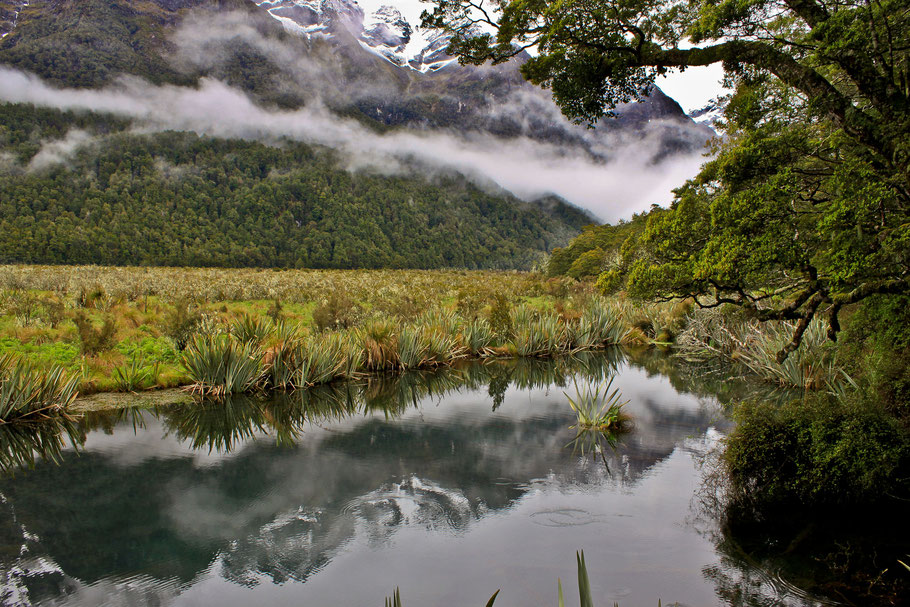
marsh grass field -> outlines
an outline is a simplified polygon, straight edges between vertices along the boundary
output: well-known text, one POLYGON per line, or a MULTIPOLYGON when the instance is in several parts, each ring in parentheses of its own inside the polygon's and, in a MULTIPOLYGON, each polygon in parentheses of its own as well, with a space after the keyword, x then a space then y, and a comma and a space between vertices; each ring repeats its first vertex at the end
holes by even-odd
POLYGON ((242 327, 254 333, 242 339, 267 349, 292 333, 296 336, 350 334, 356 329, 386 322, 396 327, 435 315, 445 318, 490 321, 490 330, 504 335, 511 330, 511 314, 514 309, 526 309, 525 316, 551 312, 565 318, 579 318, 593 297, 590 287, 565 279, 547 280, 536 274, 513 272, 423 271, 368 270, 364 271, 249 270, 33 266, 3 266, 0 275, 0 354, 10 354, 44 369, 58 366, 79 377, 79 393, 174 387, 193 383, 182 363, 182 354, 196 335, 236 334, 242 327))
POLYGON ((190 387, 203 397, 250 391, 301 388, 371 372, 435 368, 466 358, 546 357, 622 344, 666 346, 675 341, 681 356, 741 364, 746 370, 787 387, 823 389, 841 377, 821 326, 815 327, 799 352, 784 366, 773 364, 774 352, 786 338, 786 327, 757 326, 708 311, 696 311, 689 302, 655 304, 600 297, 592 283, 522 272, 378 270, 248 270, 0 265, 0 354, 31 372, 63 372, 74 380, 80 396, 100 392, 134 392, 157 388, 190 387))

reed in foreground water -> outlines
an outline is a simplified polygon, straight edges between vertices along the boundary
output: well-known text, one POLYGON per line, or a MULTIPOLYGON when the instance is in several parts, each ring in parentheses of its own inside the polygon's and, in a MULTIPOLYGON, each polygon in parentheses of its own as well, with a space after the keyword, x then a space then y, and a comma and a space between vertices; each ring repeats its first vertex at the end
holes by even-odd
MULTIPOLYGON (((580 607, 594 607, 593 593, 590 582, 584 555, 584 550, 576 554, 578 584, 579 592, 579 601, 580 607)), ((384 603, 385 607, 402 607, 403 604, 401 598, 400 590, 397 587, 392 596, 386 598, 384 603)), ((565 607, 565 600, 561 580, 557 579, 557 607, 565 607)), ((501 590, 497 590, 486 603, 486 607, 492 607, 495 602, 501 590)), ((613 607, 619 607, 618 603, 614 602, 613 607)), ((658 607, 661 607, 661 602, 658 598, 658 607)))

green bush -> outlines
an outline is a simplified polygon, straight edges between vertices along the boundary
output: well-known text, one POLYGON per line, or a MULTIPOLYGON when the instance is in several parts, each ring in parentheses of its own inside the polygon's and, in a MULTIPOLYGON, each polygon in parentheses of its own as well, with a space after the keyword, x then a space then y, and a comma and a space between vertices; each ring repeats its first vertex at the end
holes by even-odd
POLYGON ((193 306, 191 302, 184 298, 174 302, 174 307, 167 314, 162 325, 162 331, 173 343, 175 350, 182 352, 196 333, 202 319, 200 311, 193 306))
POLYGON ((863 508, 886 505, 910 497, 910 433, 881 407, 865 402, 845 402, 819 395, 811 400, 797 401, 781 406, 764 403, 739 405, 734 414, 737 426, 727 439, 723 462, 729 479, 730 504, 747 510, 761 518, 763 514, 784 510, 796 514, 818 508, 863 508))
POLYGON ((491 328, 494 334, 503 340, 511 339, 513 333, 512 310, 512 305, 508 297, 501 293, 494 296, 493 300, 490 307, 488 320, 491 328))
POLYGON ((850 368, 856 371, 855 380, 862 384, 868 393, 868 397, 885 405, 891 413, 908 423, 910 419, 910 296, 888 296, 880 295, 867 299, 852 313, 844 324, 844 333, 839 339, 839 355, 842 361, 850 361, 850 368))
POLYGON ((581 279, 586 277, 597 276, 601 271, 604 264, 605 253, 602 249, 598 247, 582 254, 574 261, 566 273, 572 278, 581 279))
POLYGON ((347 328, 355 324, 360 312, 360 308, 344 290, 336 289, 313 310, 313 322, 320 331, 347 328))
POLYGON ((102 328, 95 328, 93 322, 81 309, 74 314, 73 320, 77 328, 78 333, 83 354, 92 355, 109 350, 115 345, 115 340, 116 326, 113 317, 109 315, 105 315, 102 328))

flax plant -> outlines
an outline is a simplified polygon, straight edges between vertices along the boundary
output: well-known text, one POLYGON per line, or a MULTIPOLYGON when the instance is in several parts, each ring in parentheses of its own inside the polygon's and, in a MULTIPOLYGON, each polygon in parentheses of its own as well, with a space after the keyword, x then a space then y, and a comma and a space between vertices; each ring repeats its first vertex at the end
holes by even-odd
POLYGON ((67 417, 67 410, 77 398, 78 377, 70 377, 62 367, 56 366, 49 370, 41 369, 8 354, 0 357, 0 424, 18 421, 32 421, 60 416, 67 417))
POLYGON ((462 328, 461 338, 463 344, 470 354, 474 356, 482 357, 491 355, 493 352, 492 348, 496 345, 496 337, 488 321, 483 318, 477 318, 464 324, 462 328))
POLYGON ((316 337, 311 336, 298 345, 296 355, 299 362, 296 371, 296 377, 293 384, 297 387, 305 387, 328 383, 341 375, 343 365, 338 347, 338 340, 333 338, 320 336, 316 337))
POLYGON ((188 388, 193 393, 206 397, 221 398, 228 394, 251 392, 258 386, 262 373, 262 356, 257 346, 248 342, 240 342, 227 336, 196 336, 182 354, 182 363, 187 374, 194 383, 188 388))
POLYGON ((575 399, 566 395, 569 403, 577 418, 577 424, 571 427, 579 431, 586 430, 611 431, 619 429, 628 423, 630 417, 622 410, 629 400, 622 400, 622 396, 618 388, 611 389, 615 375, 594 388, 585 385, 581 390, 575 381, 574 385, 576 394, 575 399))
POLYGON ((363 352, 363 362, 365 370, 374 371, 389 370, 399 367, 399 354, 395 334, 395 326, 391 321, 383 320, 375 320, 355 332, 356 339, 363 352))
POLYGON ((824 319, 816 318, 811 321, 804 334, 801 345, 781 364, 776 361, 777 352, 791 339, 795 326, 789 322, 764 322, 730 319, 717 312, 702 312, 690 316, 687 328, 677 337, 677 354, 690 361, 705 362, 713 360, 742 365, 763 379, 781 386, 809 390, 828 389, 837 393, 854 382, 838 364, 836 354, 827 338, 828 325, 824 319))
POLYGON ((262 344, 270 333, 272 328, 270 320, 255 318, 247 314, 245 314, 230 327, 230 334, 241 343, 256 345, 257 346, 262 344))
POLYGON ((117 367, 112 374, 119 390, 126 392, 131 392, 145 388, 146 386, 155 382, 158 374, 157 369, 157 364, 152 370, 146 369, 144 357, 134 355, 127 364, 117 367))
POLYGON ((397 341, 397 348, 399 364, 402 370, 416 369, 421 367, 424 362, 427 349, 427 345, 419 329, 408 325, 404 325, 398 330, 397 341))

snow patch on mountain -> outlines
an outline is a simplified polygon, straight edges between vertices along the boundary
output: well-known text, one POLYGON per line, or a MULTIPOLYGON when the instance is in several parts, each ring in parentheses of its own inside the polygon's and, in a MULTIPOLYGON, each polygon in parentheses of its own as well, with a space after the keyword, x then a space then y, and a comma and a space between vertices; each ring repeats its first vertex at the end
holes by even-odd
POLYGON ((367 16, 356 0, 253 0, 257 5, 264 9, 290 32, 308 38, 314 35, 331 36, 340 27, 352 35, 365 50, 382 58, 397 66, 424 72, 437 71, 455 62, 455 58, 444 53, 450 39, 445 35, 425 31, 411 25, 397 8, 387 5, 382 6, 367 16))
POLYGON ((714 100, 703 107, 693 111, 688 114, 691 119, 698 124, 707 126, 715 130, 723 118, 724 110, 724 105, 717 100, 714 100))

